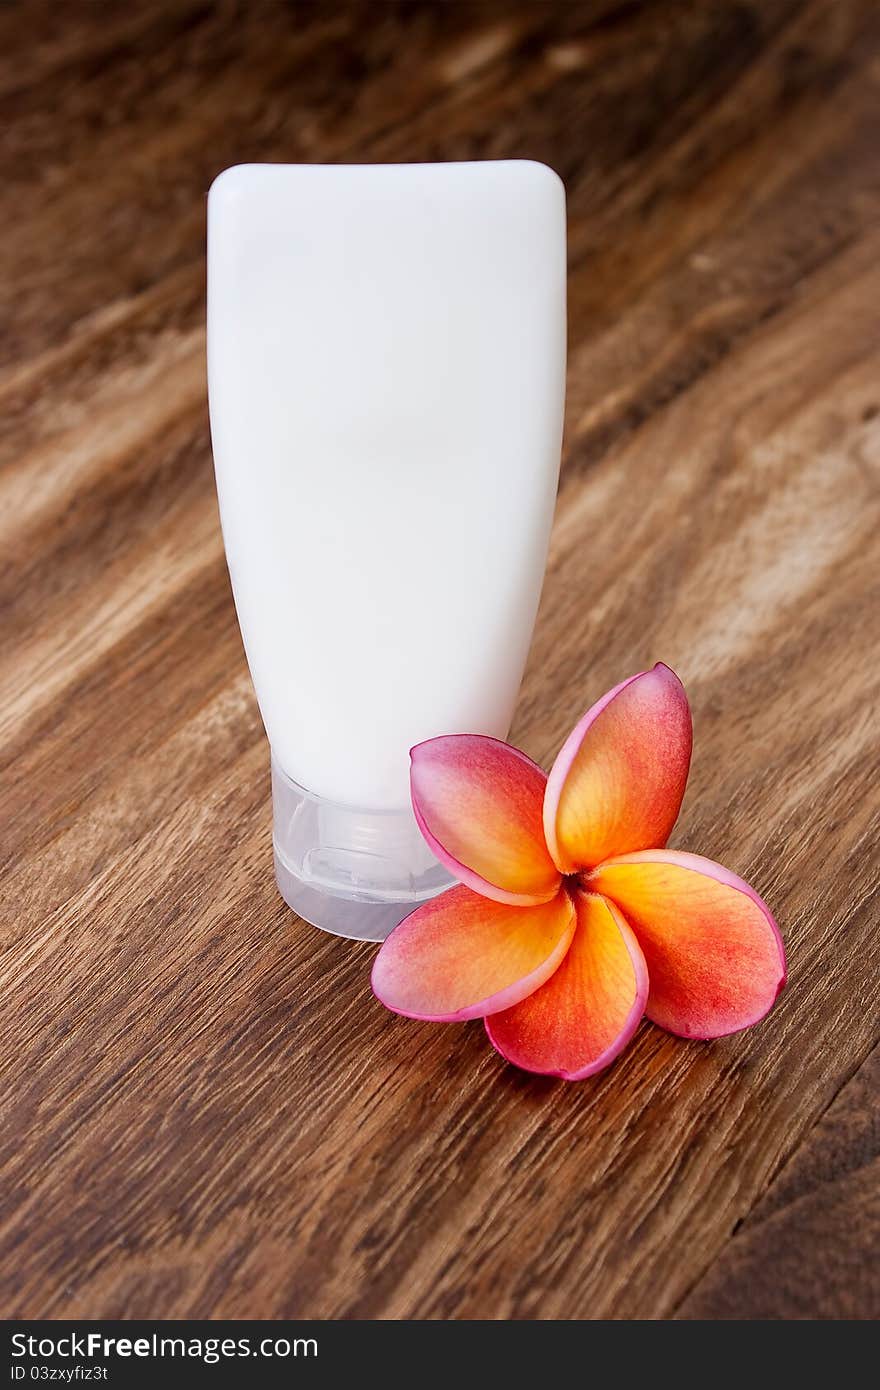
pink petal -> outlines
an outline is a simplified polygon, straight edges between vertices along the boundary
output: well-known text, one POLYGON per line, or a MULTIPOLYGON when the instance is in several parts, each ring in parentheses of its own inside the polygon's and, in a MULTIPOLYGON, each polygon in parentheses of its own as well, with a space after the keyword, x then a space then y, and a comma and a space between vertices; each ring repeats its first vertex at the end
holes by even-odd
POLYGON ((527 1070, 577 1081, 598 1071, 614 1060, 631 1038, 643 1014, 648 993, 648 973, 637 940, 615 907, 598 895, 578 892, 575 896, 578 923, 574 939, 560 967, 541 988, 516 1005, 485 1020, 492 1045, 511 1063, 527 1070))
POLYGON ((523 907, 497 903, 458 885, 421 906, 397 926, 381 947, 373 966, 372 985, 376 997, 391 1010, 411 1017, 434 1021, 463 1021, 509 1007, 537 989, 557 969, 567 951, 575 928, 575 912, 570 896, 563 889, 548 903, 523 907))
POLYGON ((562 748, 548 778, 544 806, 544 826, 547 846, 563 874, 590 867, 619 854, 665 844, 678 815, 688 775, 692 743, 691 719, 686 694, 676 675, 660 662, 651 670, 638 675, 613 688, 583 716, 562 748))
POLYGON ((589 886, 615 902, 635 932, 647 962, 651 982, 646 1015, 662 1027, 680 1036, 709 1039, 738 1031, 760 1020, 770 1010, 786 980, 785 952, 779 930, 766 904, 747 883, 715 862, 694 854, 663 850, 648 850, 619 857, 600 866, 589 876, 589 886))
POLYGON ((411 783, 413 808, 419 827, 433 853, 463 883, 479 893, 500 902, 521 905, 550 901, 558 891, 561 879, 543 840, 542 812, 546 775, 529 757, 504 742, 479 735, 450 735, 423 742, 412 749, 411 783))

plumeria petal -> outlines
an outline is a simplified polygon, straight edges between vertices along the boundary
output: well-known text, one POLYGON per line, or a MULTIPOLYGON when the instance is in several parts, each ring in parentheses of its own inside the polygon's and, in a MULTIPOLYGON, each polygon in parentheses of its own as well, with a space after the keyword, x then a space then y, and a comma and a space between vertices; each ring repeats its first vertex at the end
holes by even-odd
POLYGON ((647 962, 650 979, 647 1017, 669 1031, 685 1037, 712 1038, 738 1031, 760 1020, 772 1006, 786 980, 785 953, 780 933, 766 904, 747 883, 715 862, 694 854, 661 850, 648 850, 622 856, 598 867, 589 877, 589 885, 616 903, 635 932, 647 962))
POLYGON ((486 1019, 486 1028, 492 1044, 507 1060, 529 1071, 559 1076, 570 1081, 584 1078, 607 1066, 630 1040, 644 1012, 648 989, 648 972, 637 940, 615 906, 596 894, 576 892, 577 930, 562 964, 542 987, 518 1004, 486 1019))
POLYGON ((450 735, 427 740, 412 749, 411 783, 413 808, 419 827, 433 853, 460 881, 477 892, 500 902, 523 905, 550 901, 559 890, 560 876, 546 847, 541 821, 546 775, 528 756, 497 739, 476 735, 450 735))
POLYGON ((562 748, 548 778, 544 806, 544 825, 547 847, 563 874, 592 866, 619 854, 665 844, 677 817, 687 781, 692 745, 692 727, 687 697, 676 675, 660 662, 652 669, 614 687, 583 716, 562 748))
POLYGON ((498 903, 457 885, 421 906, 400 923, 382 945, 374 963, 371 982, 376 997, 391 1010, 411 1017, 434 1021, 461 1021, 482 1016, 517 1003, 545 982, 558 967, 568 949, 575 927, 575 910, 569 894, 563 889, 548 903, 524 907, 498 903))

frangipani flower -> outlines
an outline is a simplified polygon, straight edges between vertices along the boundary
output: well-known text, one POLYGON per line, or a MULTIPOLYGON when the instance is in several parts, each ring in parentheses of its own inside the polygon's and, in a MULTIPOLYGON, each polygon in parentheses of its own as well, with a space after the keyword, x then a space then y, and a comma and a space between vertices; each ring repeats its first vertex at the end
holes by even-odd
POLYGON ((712 1039, 755 1024, 769 1011, 786 980, 783 942, 770 911, 749 884, 705 857, 664 848, 680 810, 691 758, 691 717, 684 689, 671 669, 660 664, 614 687, 583 716, 562 748, 548 776, 522 752, 489 736, 455 735, 432 739, 412 749, 412 800, 418 824, 433 852, 460 883, 417 909, 392 932, 377 954, 372 975, 373 991, 388 1008, 413 1018, 456 1022, 483 1016, 490 1041, 507 1060, 527 1070, 577 1080, 608 1066, 627 1044, 644 1015, 670 1032, 688 1038, 712 1039))

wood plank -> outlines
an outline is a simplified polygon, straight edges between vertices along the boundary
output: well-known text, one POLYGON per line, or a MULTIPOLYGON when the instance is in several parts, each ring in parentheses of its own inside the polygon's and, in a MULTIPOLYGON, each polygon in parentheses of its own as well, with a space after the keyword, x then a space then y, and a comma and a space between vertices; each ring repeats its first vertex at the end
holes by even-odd
POLYGON ((880 353, 879 15, 869 0, 689 3, 183 5, 45 5, 28 0, 0 15, 0 208, 11 275, 0 289, 0 615, 0 914, 6 1027, 0 1049, 0 1310, 6 1316, 636 1317, 869 1316, 877 1307, 870 1086, 876 1056, 878 749, 880 353), (219 167, 241 159, 415 159, 526 156, 548 159, 569 184, 571 341, 564 471, 544 595, 512 738, 546 765, 584 705, 625 675, 661 658, 679 669, 693 700, 697 740, 692 780, 674 843, 724 860, 768 896, 787 936, 792 983, 760 1029, 711 1045, 678 1042, 646 1024, 612 1071, 570 1088, 503 1067, 477 1025, 431 1028, 387 1015, 368 992, 370 949, 324 937, 290 915, 271 877, 267 757, 223 567, 204 404, 203 195, 219 167))
POLYGON ((880 1314, 876 1270, 880 1255, 880 1147, 877 1098, 880 1091, 880 1054, 876 1046, 728 1243, 724 1251, 678 1310, 677 1317, 692 1319, 876 1319, 880 1314), (818 1254, 818 1278, 804 1277, 804 1254, 811 1248, 818 1254))

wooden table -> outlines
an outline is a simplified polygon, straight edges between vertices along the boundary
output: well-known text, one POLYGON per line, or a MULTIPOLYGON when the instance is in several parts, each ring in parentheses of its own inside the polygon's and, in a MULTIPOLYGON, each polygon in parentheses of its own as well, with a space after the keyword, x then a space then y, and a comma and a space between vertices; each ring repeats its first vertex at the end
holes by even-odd
POLYGON ((880 1312, 876 1111, 878 574, 880 415, 880 23, 871 0, 673 3, 224 5, 169 3, 13 4, 0 15, 3 242, 2 721, 2 1313, 48 1317, 713 1318, 865 1317, 880 1312), (245 666, 223 561, 212 480, 204 385, 204 200, 212 176, 238 160, 377 161, 533 156, 558 168, 570 194, 570 373, 563 475, 544 598, 512 738, 546 765, 580 710, 616 681, 662 657, 682 674, 693 702, 697 750, 676 844, 717 857, 750 879, 775 907, 790 950, 791 984, 763 1026, 712 1045, 679 1042, 647 1024, 610 1072, 573 1086, 505 1068, 476 1026, 423 1026, 387 1014, 369 994, 370 949, 325 936, 291 917, 272 884, 267 751, 245 666))

